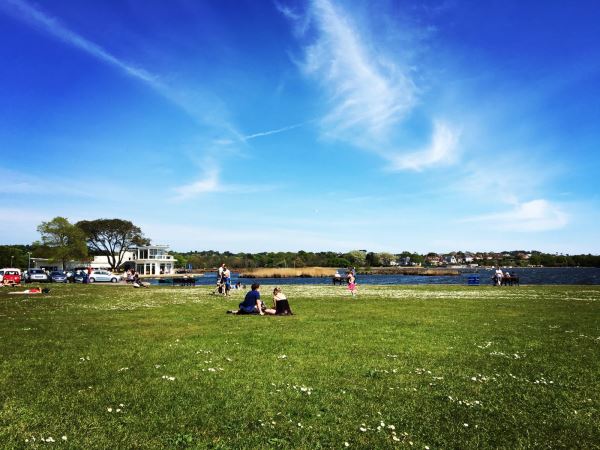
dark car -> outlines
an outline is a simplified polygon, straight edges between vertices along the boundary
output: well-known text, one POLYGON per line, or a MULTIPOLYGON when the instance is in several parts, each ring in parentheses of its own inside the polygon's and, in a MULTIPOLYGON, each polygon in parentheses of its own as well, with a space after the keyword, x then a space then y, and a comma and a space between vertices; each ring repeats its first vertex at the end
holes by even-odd
POLYGON ((67 283, 68 279, 66 273, 62 271, 52 271, 50 275, 50 279, 52 282, 67 283))
POLYGON ((87 280, 88 276, 86 271, 84 270, 76 270, 72 273, 70 281, 74 283, 82 283, 87 282, 87 280))

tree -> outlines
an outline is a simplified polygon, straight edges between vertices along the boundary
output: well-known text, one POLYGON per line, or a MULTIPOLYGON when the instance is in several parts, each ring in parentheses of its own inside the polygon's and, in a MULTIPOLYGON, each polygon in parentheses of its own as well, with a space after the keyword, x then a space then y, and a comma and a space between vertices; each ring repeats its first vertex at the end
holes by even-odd
POLYGON ((392 254, 387 252, 381 252, 377 254, 378 258, 383 266, 390 266, 392 262, 396 260, 396 256, 392 254))
POLYGON ((116 270, 121 266, 126 252, 138 246, 150 244, 150 240, 144 237, 141 229, 129 221, 118 219, 98 219, 90 221, 80 221, 75 225, 84 232, 88 246, 92 251, 97 252, 107 257, 112 270, 116 270))
POLYGON ((32 250, 32 246, 26 245, 0 245, 0 267, 11 267, 24 268, 28 266, 28 261, 29 255, 32 250))
POLYGON ((49 258, 54 261, 61 261, 63 270, 66 270, 66 262, 73 259, 82 259, 87 257, 87 250, 85 236, 83 232, 76 226, 70 223, 66 218, 60 217, 56 217, 48 222, 43 222, 36 228, 41 235, 41 243, 47 250, 49 258))
POLYGON ((365 265, 366 259, 366 252, 362 250, 353 250, 342 256, 345 258, 349 260, 354 265, 359 267, 363 267, 365 265))

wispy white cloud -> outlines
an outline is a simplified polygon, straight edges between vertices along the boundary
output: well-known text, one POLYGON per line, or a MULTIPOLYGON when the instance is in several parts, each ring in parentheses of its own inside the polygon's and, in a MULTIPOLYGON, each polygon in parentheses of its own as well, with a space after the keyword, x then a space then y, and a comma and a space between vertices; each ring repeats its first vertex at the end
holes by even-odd
POLYGON ((457 148, 459 133, 444 122, 436 121, 431 143, 427 148, 412 153, 404 154, 393 154, 389 157, 391 165, 389 170, 413 170, 418 171, 435 166, 445 165, 453 163, 457 157, 457 148))
POLYGON ((80 49, 96 58, 119 68, 127 74, 144 82, 157 89, 162 89, 157 76, 122 60, 116 57, 95 43, 72 31, 60 23, 58 19, 50 16, 26 2, 22 0, 6 0, 6 4, 13 9, 8 11, 20 19, 30 23, 33 25, 41 28, 48 33, 68 44, 80 49))
POLYGON ((205 166, 202 176, 198 179, 190 183, 173 188, 175 195, 172 200, 178 201, 182 201, 205 194, 224 192, 225 189, 220 180, 220 171, 214 162, 208 161, 205 166))
POLYGON ((227 111, 220 99, 210 92, 201 90, 196 87, 193 92, 167 84, 158 75, 116 56, 98 44, 73 31, 63 24, 59 19, 48 14, 24 0, 6 0, 0 7, 15 18, 31 25, 103 62, 117 68, 127 75, 145 84, 155 92, 182 110, 191 117, 201 124, 219 129, 241 141, 242 136, 232 124, 227 119, 227 111))
POLYGON ((124 195, 127 189, 114 184, 107 184, 105 180, 100 180, 89 177, 80 180, 72 176, 65 178, 54 176, 40 176, 7 169, 0 167, 0 194, 10 194, 17 195, 34 194, 36 198, 42 198, 59 195, 65 198, 92 198, 101 199, 106 198, 107 195, 117 197, 124 195))
POLYGON ((244 136, 242 140, 246 141, 260 137, 262 137, 280 133, 294 129, 302 126, 306 124, 306 122, 302 122, 304 123, 300 123, 280 128, 252 134, 244 136))
POLYGON ((302 15, 289 6, 278 2, 274 2, 275 6, 279 12, 287 18, 291 20, 297 21, 301 19, 302 15))
POLYGON ((171 200, 177 202, 199 197, 205 195, 222 193, 249 194, 274 190, 277 186, 261 184, 250 185, 231 183, 224 183, 221 178, 221 171, 219 165, 212 159, 206 157, 202 170, 201 176, 193 182, 172 188, 174 194, 171 200))
POLYGON ((569 221, 568 215, 560 206, 545 199, 538 199, 530 201, 514 204, 511 209, 505 212, 496 213, 471 217, 463 220, 465 222, 474 222, 483 224, 490 229, 494 230, 520 232, 536 232, 560 229, 566 226, 569 221))
POLYGON ((328 135, 346 140, 356 140, 362 134, 364 143, 374 139, 380 141, 386 137, 391 127, 396 124, 409 112, 416 102, 416 88, 410 77, 394 63, 384 59, 361 41, 361 33, 352 22, 351 17, 335 6, 328 0, 314 0, 311 11, 318 27, 319 36, 316 42, 305 49, 305 60, 302 66, 306 73, 315 76, 322 84, 328 94, 330 107, 322 122, 323 127, 328 135))
MULTIPOLYGON (((341 7, 330 0, 313 0, 307 14, 316 27, 317 39, 304 48, 304 58, 298 65, 309 76, 318 81, 327 98, 327 110, 322 117, 321 126, 323 134, 329 138, 344 141, 364 150, 370 151, 390 161, 394 170, 419 170, 451 163, 455 160, 459 133, 442 120, 435 123, 430 147, 418 152, 408 148, 394 136, 405 125, 405 121, 418 105, 419 89, 414 79, 415 71, 395 53, 393 58, 387 57, 386 52, 377 40, 369 41, 366 29, 356 22, 355 18, 341 7)), ((303 20, 297 13, 292 14, 279 4, 278 8, 284 16, 295 22, 303 20)))

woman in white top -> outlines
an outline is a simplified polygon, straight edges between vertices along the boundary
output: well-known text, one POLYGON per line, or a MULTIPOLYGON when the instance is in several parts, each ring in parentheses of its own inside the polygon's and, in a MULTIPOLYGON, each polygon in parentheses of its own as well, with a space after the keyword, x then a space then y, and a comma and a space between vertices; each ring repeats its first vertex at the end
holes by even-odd
POLYGON ((293 314, 290 307, 286 296, 279 287, 275 287, 273 294, 273 306, 276 315, 291 315, 293 314))

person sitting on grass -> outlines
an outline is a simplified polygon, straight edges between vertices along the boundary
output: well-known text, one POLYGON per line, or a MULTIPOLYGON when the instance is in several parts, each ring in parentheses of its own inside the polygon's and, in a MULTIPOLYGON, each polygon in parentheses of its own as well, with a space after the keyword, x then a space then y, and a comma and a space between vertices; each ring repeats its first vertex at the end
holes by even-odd
POLYGON ((283 293, 280 287, 275 287, 273 294, 273 302, 274 302, 273 306, 275 310, 275 315, 293 315, 286 296, 283 293))
POLYGON ((136 272, 135 272, 133 277, 133 281, 132 286, 135 288, 147 288, 149 287, 149 283, 146 283, 142 281, 138 273, 136 272))
POLYGON ((256 314, 263 315, 265 314, 274 315, 276 311, 274 309, 270 309, 266 308, 264 304, 260 299, 260 286, 257 282, 251 285, 251 290, 246 295, 244 301, 239 304, 239 309, 237 310, 226 311, 231 314, 237 314, 241 315, 246 314, 256 314))

